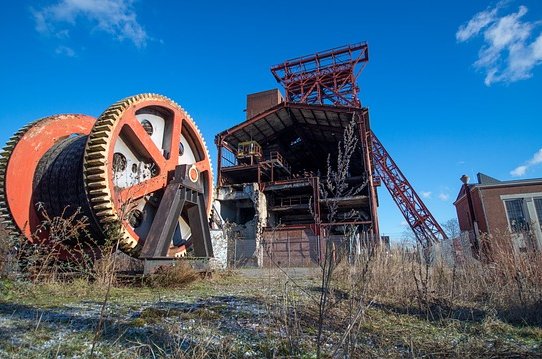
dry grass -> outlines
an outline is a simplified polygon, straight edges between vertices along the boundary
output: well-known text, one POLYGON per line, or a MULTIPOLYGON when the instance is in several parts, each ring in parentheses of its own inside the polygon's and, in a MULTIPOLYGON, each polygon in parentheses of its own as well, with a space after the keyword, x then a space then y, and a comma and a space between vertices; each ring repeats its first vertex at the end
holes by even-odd
POLYGON ((182 260, 178 260, 173 266, 162 266, 157 269, 156 272, 149 276, 146 281, 151 287, 166 288, 180 288, 185 287, 190 284, 201 278, 201 277, 189 264, 182 260))
MULTIPOLYGON (((59 265, 55 276, 29 276, 20 281, 0 281, 1 302, 33 303, 42 310, 47 307, 107 298, 97 320, 104 325, 90 328, 100 335, 85 334, 85 346, 91 341, 97 344, 96 356, 108 347, 107 340, 111 333, 108 310, 104 310, 110 290, 114 306, 125 306, 126 298, 136 298, 135 303, 168 293, 174 304, 180 287, 195 298, 204 298, 213 295, 219 298, 235 287, 237 295, 217 304, 211 300, 201 309, 153 320, 147 316, 165 309, 145 309, 127 328, 150 328, 161 342, 155 345, 145 341, 124 343, 132 346, 117 349, 131 357, 176 357, 183 358, 232 357, 252 352, 256 356, 326 357, 483 356, 513 356, 534 357, 542 341, 542 252, 517 253, 511 249, 509 236, 492 237, 490 262, 467 260, 453 266, 441 257, 429 265, 420 259, 417 249, 397 248, 387 251, 382 248, 356 256, 337 256, 343 259, 334 265, 331 278, 323 289, 314 277, 309 284, 303 279, 289 277, 285 271, 276 270, 276 275, 284 277, 277 281, 276 276, 265 279, 264 270, 261 278, 243 279, 233 272, 226 272, 210 281, 197 281, 201 277, 187 263, 180 261, 173 267, 163 267, 145 281, 146 286, 134 288, 115 281, 115 270, 124 259, 114 253, 114 241, 101 259, 90 266, 85 262, 79 262, 79 278, 67 284, 61 274, 65 269, 59 265), (322 340, 318 340, 320 310, 318 297, 325 291, 328 298, 321 330, 322 340), (237 313, 238 301, 253 299, 257 314, 237 313), (234 345, 231 338, 247 332, 248 328, 260 328, 259 332, 234 345), (217 324, 221 329, 226 321, 228 325, 217 334, 217 324), (209 305, 215 305, 215 309, 209 313, 209 305), (209 340, 211 331, 216 336, 209 340), (227 318, 235 318, 230 324, 227 318)), ((29 257, 33 272, 49 273, 49 269, 57 265, 53 255, 44 248, 34 248, 29 257), (45 260, 39 260, 39 255, 45 255, 45 260)), ((5 236, 2 244, 7 244, 3 256, 13 256, 9 242, 5 236)), ((67 222, 56 222, 62 231, 67 222)))
POLYGON ((404 311, 416 309, 431 319, 458 316, 463 318, 468 315, 472 319, 493 312, 503 320, 515 323, 524 323, 542 326, 542 252, 519 253, 502 244, 511 243, 504 236, 492 241, 491 262, 487 263, 474 260, 465 260, 462 264, 451 265, 440 257, 431 265, 425 265, 418 255, 418 251, 399 248, 388 251, 378 251, 370 267, 367 285, 368 296, 376 302, 396 307, 404 311))
MULTIPOLYGON (((308 279, 307 273, 298 274, 288 271, 293 277, 289 278, 281 271, 268 272, 264 268, 259 276, 253 269, 248 276, 237 273, 194 282, 182 289, 121 286, 117 284, 112 290, 103 331, 97 342, 96 356, 110 358, 160 358, 297 357, 314 358, 316 354, 316 338, 318 330, 317 302, 310 298, 318 294, 318 278, 308 279)), ((342 270, 354 271, 346 283, 359 283, 354 292, 337 278, 330 290, 330 309, 325 321, 322 350, 322 357, 508 357, 536 357, 542 341, 542 329, 538 327, 506 323, 494 313, 487 312, 477 320, 448 317, 429 319, 418 310, 416 298, 410 300, 411 306, 401 306, 399 300, 392 303, 377 302, 369 286, 363 293, 356 270, 341 263, 336 275, 342 270), (356 311, 363 308, 363 314, 355 322, 356 311), (367 298, 361 303, 358 295, 367 298)), ((13 350, 13 358, 39 357, 35 350, 40 330, 47 330, 50 337, 56 337, 58 332, 69 333, 60 341, 55 341, 49 356, 54 357, 58 346, 66 357, 89 352, 88 343, 92 340, 93 326, 88 326, 99 318, 96 305, 105 292, 94 283, 79 280, 71 283, 22 284, 17 282, 8 282, 0 301, 7 306, 0 318, 9 322, 14 331, 12 335, 28 344, 24 347, 0 344, 0 351, 13 350), (9 318, 22 319, 10 322, 9 318)), ((375 279, 367 277, 367 283, 375 279)))
POLYGON ((11 270, 10 266, 12 261, 13 255, 13 246, 10 242, 8 231, 4 227, 3 225, 0 225, 0 279, 9 276, 11 270))

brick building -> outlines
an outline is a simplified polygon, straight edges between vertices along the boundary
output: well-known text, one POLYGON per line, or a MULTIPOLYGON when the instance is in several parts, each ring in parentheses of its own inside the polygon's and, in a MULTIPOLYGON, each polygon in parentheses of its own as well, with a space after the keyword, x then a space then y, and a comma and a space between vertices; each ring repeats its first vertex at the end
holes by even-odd
MULTIPOLYGON (((457 213, 460 228, 461 232, 480 233, 486 233, 493 237, 497 235, 510 233, 514 247, 522 252, 528 249, 542 250, 542 179, 529 179, 523 180, 501 181, 481 173, 477 174, 478 184, 468 184, 468 176, 461 177, 464 183, 454 203, 457 213)), ((477 243, 473 241, 473 248, 477 249, 477 243)))

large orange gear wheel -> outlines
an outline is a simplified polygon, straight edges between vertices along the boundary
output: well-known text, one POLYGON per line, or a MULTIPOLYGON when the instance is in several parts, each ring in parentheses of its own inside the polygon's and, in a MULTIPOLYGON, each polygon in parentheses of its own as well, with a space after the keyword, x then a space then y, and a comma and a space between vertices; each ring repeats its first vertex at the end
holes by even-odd
MULTIPOLYGON (((213 180, 211 163, 206 145, 197 127, 185 110, 168 98, 155 94, 142 94, 126 98, 112 105, 98 118, 88 137, 83 160, 85 186, 90 204, 95 217, 105 232, 110 223, 120 223, 119 247, 128 254, 136 255, 149 230, 164 189, 172 178, 176 165, 187 164, 198 169, 199 180, 204 189, 208 214, 210 213, 213 190, 213 180)), ((181 218, 177 232, 177 241, 186 238, 187 223, 181 218)))

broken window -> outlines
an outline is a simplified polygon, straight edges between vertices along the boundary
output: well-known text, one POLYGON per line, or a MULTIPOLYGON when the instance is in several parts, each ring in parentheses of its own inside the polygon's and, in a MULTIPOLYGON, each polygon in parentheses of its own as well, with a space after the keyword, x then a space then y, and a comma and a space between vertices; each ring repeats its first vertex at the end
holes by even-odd
POLYGON ((505 203, 508 217, 510 225, 510 229, 512 233, 524 232, 529 230, 529 225, 528 220, 525 214, 524 201, 521 197, 520 199, 507 200, 505 203))
POLYGON ((246 208, 239 208, 238 218, 237 222, 240 224, 245 224, 250 221, 253 220, 256 214, 256 211, 254 207, 248 207, 246 208))

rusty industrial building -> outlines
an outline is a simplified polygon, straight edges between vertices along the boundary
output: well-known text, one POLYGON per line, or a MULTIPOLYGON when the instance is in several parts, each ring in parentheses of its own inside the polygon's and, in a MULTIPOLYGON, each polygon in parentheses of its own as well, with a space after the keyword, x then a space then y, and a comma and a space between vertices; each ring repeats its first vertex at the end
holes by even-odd
POLYGON ((246 120, 216 136, 219 156, 218 171, 218 197, 222 219, 232 224, 235 241, 233 257, 239 261, 259 265, 267 265, 270 259, 281 265, 306 265, 320 260, 323 248, 320 238, 344 237, 345 231, 354 227, 358 236, 378 235, 377 200, 371 174, 368 110, 359 105, 353 67, 369 58, 366 45, 336 51, 293 60, 272 69, 276 79, 284 85, 286 94, 285 99, 277 89, 247 95, 246 120), (321 185, 328 173, 327 157, 331 154, 331 166, 335 166, 338 145, 346 128, 353 120, 356 124, 358 145, 352 156, 346 180, 350 187, 359 189, 355 195, 340 197, 322 196, 321 185), (337 94, 342 94, 343 103, 337 103, 337 94), (334 207, 334 218, 330 218, 330 205, 334 207), (343 69, 337 70, 340 62, 343 69))
POLYGON ((383 182, 421 244, 427 246, 446 238, 444 232, 378 139, 370 129, 369 110, 360 103, 357 81, 369 58, 368 44, 362 43, 342 47, 290 60, 271 68, 272 74, 284 90, 284 97, 278 89, 247 95, 246 120, 218 134, 215 139, 218 150, 218 170, 217 207, 222 218, 228 225, 228 255, 230 264, 268 265, 272 264, 294 266, 316 263, 322 260, 327 243, 332 242, 341 245, 348 240, 349 250, 358 250, 368 243, 380 242, 377 209, 378 205, 377 188, 383 182), (345 156, 345 130, 354 128, 351 137, 355 137, 355 149, 350 156, 345 156), (341 184, 329 186, 330 173, 339 171, 342 166, 341 184), (341 159, 347 161, 349 165, 339 164, 341 159))

